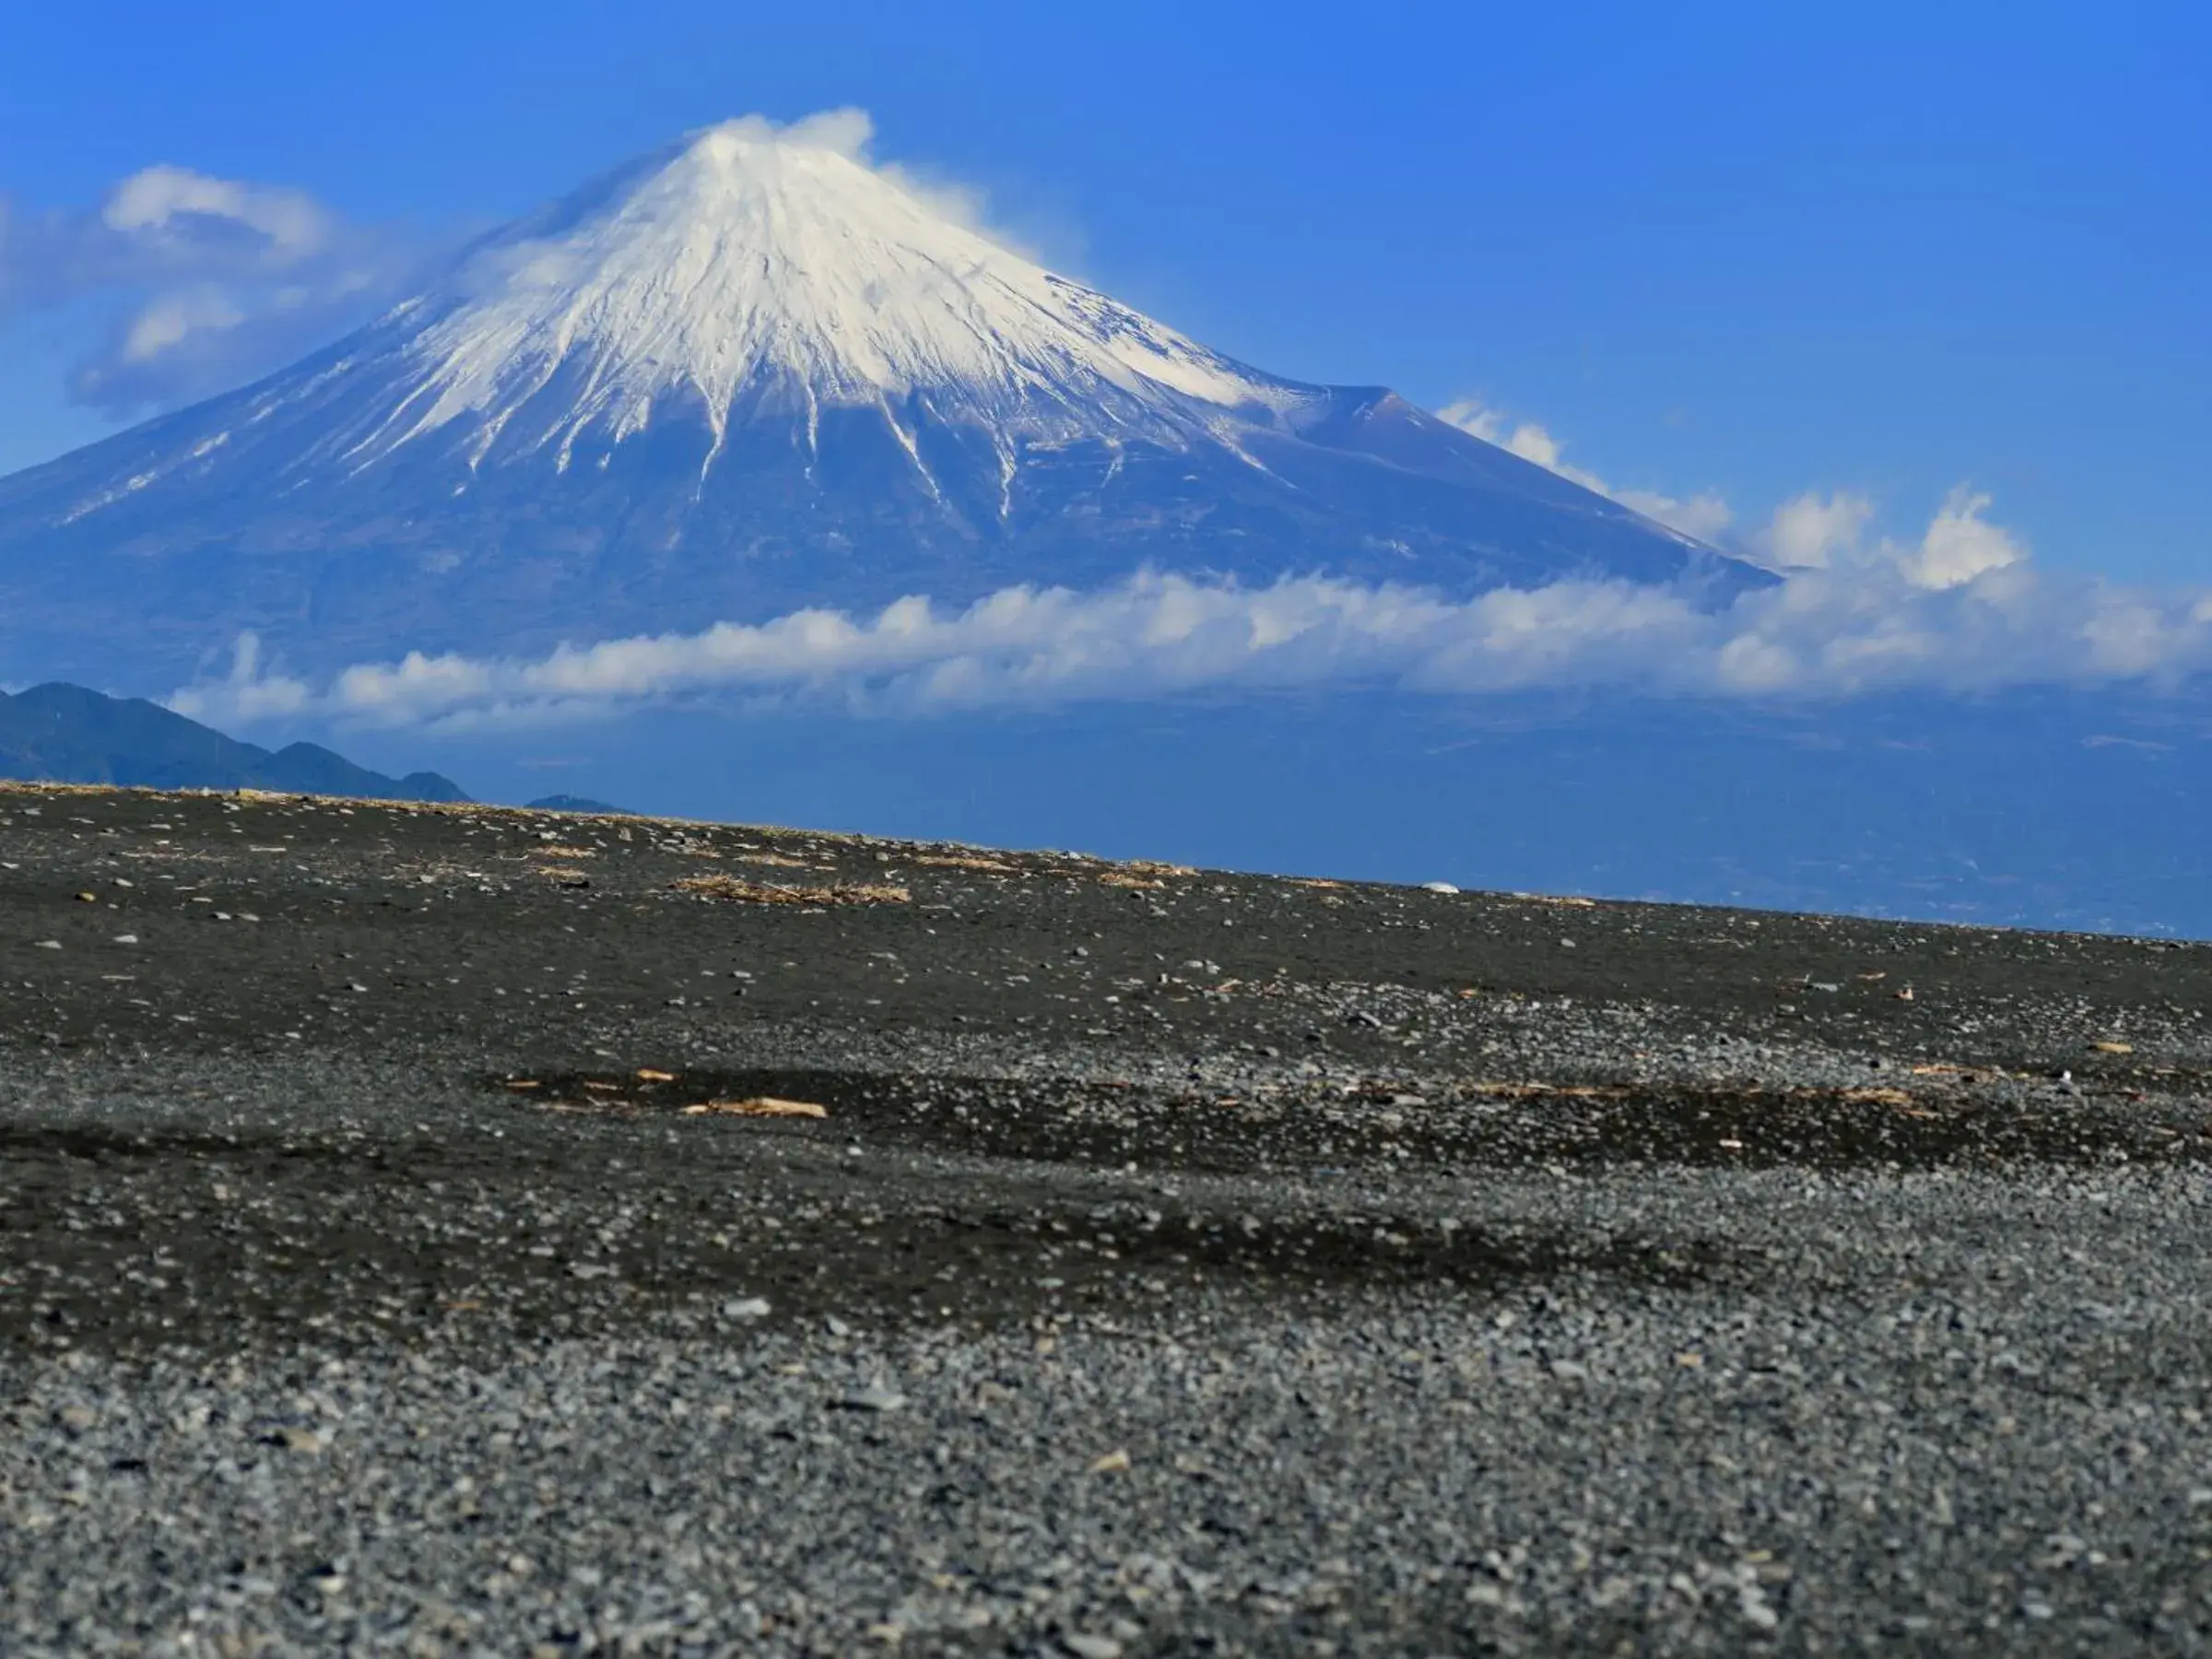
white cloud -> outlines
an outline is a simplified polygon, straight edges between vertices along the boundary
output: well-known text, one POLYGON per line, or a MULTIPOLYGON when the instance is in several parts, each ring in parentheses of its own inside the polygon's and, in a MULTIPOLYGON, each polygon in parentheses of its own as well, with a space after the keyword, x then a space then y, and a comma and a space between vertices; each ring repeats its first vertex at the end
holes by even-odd
POLYGON ((105 336, 72 370, 69 385, 75 399, 119 417, 213 392, 279 365, 371 315, 395 295, 420 262, 418 242, 390 229, 349 224, 302 191, 163 165, 145 169, 117 182, 96 207, 31 213, 0 198, 0 316, 91 300, 109 308, 105 336))
POLYGON ((1684 500, 1656 492, 1627 488, 1609 493, 1629 508, 1692 537, 1712 544, 1719 544, 1734 523, 1735 515, 1727 501, 1716 492, 1708 490, 1684 500))
POLYGON ((1919 547, 1905 564, 1912 580, 1927 588, 1949 588, 1970 582, 1984 573, 2023 562, 2027 553, 2010 534, 1982 517, 1992 503, 1990 496, 1960 487, 1953 491, 1930 525, 1919 547))
POLYGON ((1535 687, 1612 685, 1672 694, 1826 698, 1911 686, 1968 690, 2027 684, 2175 678, 2212 669, 2212 595, 2132 591, 2037 572, 2010 535, 1985 518, 1987 498, 1959 491, 1914 543, 1858 547, 1713 611, 1671 588, 1576 581, 1453 601, 1415 589, 1304 576, 1258 589, 1148 572, 1095 593, 1012 587, 949 614, 912 596, 868 618, 809 609, 763 623, 563 647, 535 660, 421 654, 350 666, 322 685, 265 669, 256 641, 243 640, 229 676, 177 692, 171 706, 220 725, 293 718, 452 725, 573 718, 649 702, 713 698, 813 700, 908 712, 1148 697, 1200 688, 1383 683, 1446 696, 1535 687))
POLYGON ((1474 435, 1688 535, 1711 544, 1724 535, 1735 520, 1729 504, 1715 492, 1706 491, 1686 500, 1650 490, 1614 487, 1594 473, 1565 461, 1561 442, 1542 425, 1533 421, 1510 421, 1500 411, 1468 397, 1450 403, 1438 411, 1439 418, 1474 435))
POLYGON ((1072 274, 1078 238, 1065 223, 1053 225, 1047 233, 1009 223, 980 188, 924 163, 886 159, 873 153, 877 133, 872 116, 864 109, 848 106, 818 112, 785 124, 754 113, 719 123, 713 129, 755 142, 774 142, 826 149, 857 162, 922 203, 930 211, 1030 260, 1072 274))
POLYGON ((775 138, 786 143, 827 149, 856 160, 866 160, 876 133, 872 117, 863 109, 847 106, 816 112, 782 126, 759 114, 738 117, 726 125, 761 139, 775 138))
POLYGON ((1564 464, 1560 443, 1541 424, 1532 421, 1509 422, 1504 413, 1476 399, 1466 398, 1449 403, 1438 411, 1439 418, 1465 431, 1589 488, 1609 494, 1594 475, 1564 464))
POLYGON ((1984 517, 1993 501, 1989 495, 1961 485, 1950 492, 1916 544, 1904 545, 1886 536, 1869 546, 1865 535, 1876 515, 1873 502, 1853 492, 1807 492, 1783 503, 1752 540, 1753 547, 1776 568, 1786 571, 1841 570, 1876 565, 1897 573, 1916 587, 1937 590, 1954 587, 2028 560, 2028 550, 2013 534, 1984 517))
POLYGON ((1869 548, 1865 536, 1875 516, 1874 503, 1857 492, 1806 492, 1780 505, 1769 521, 1738 546, 1730 535, 1735 516, 1725 500, 1711 490, 1685 500, 1654 491, 1615 488, 1596 474, 1566 461, 1560 442, 1541 423, 1509 420, 1501 412, 1475 399, 1460 399, 1439 410, 1440 418, 1698 540, 1752 554, 1780 571, 1803 571, 1877 562, 1922 589, 1947 589, 2025 560, 2027 551, 2010 533, 1984 518, 1992 498, 1962 486, 1951 492, 1916 546, 1906 547, 1886 538, 1869 548))
POLYGON ((1790 570, 1826 568, 1857 551, 1875 512, 1871 500, 1848 491, 1825 496, 1808 491, 1779 506, 1767 526, 1753 540, 1776 568, 1790 570))
POLYGON ((229 293, 208 284, 157 297, 130 319, 120 342, 119 352, 123 363, 140 364, 151 361, 186 343, 196 330, 237 328, 247 317, 229 293))
POLYGON ((110 192, 99 216, 106 228, 127 236, 164 240, 173 246, 206 236, 209 225, 233 227, 260 240, 265 256, 280 264, 322 250, 336 229, 331 217, 307 194, 294 189, 216 178, 186 169, 165 165, 149 167, 125 179, 110 192))
POLYGON ((171 699, 171 705, 185 713, 220 712, 221 717, 233 724, 251 725, 315 712, 319 700, 305 681, 264 672, 262 648, 258 636, 249 631, 241 634, 235 642, 230 671, 221 681, 201 684, 171 699))

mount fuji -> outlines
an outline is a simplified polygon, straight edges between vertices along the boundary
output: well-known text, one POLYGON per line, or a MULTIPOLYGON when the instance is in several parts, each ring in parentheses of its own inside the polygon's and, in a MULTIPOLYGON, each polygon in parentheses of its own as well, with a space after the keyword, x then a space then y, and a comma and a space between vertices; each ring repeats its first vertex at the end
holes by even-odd
POLYGON ((205 670, 245 632, 293 666, 324 671, 410 650, 523 653, 594 639, 768 618, 811 606, 865 610, 912 594, 957 606, 1013 584, 1095 588, 1147 567, 1255 584, 1311 571, 1458 595, 1586 576, 1678 585, 1723 601, 1767 575, 1430 416, 1388 390, 1308 384, 1251 369, 991 241, 926 190, 867 161, 850 133, 819 119, 782 130, 752 118, 698 132, 465 249, 425 288, 359 333, 274 375, 0 481, 0 656, 12 678, 60 674, 160 690, 205 670))

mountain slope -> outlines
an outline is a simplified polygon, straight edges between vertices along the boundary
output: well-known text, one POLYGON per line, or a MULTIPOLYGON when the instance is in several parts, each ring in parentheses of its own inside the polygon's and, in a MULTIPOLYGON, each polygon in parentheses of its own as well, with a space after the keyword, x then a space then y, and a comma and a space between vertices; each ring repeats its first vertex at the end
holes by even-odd
POLYGON ((271 378, 0 482, 0 643, 17 672, 123 653, 163 686, 203 667, 242 629, 257 631, 296 665, 326 667, 407 650, 539 651, 563 641, 761 618, 812 605, 870 608, 914 592, 956 606, 1013 582, 1092 586, 1147 564, 1258 582, 1312 569, 1464 592, 1582 575, 1737 588, 1760 574, 1423 413, 1385 390, 1305 385, 1247 368, 997 245, 824 135, 739 122, 696 134, 477 243, 433 287, 353 337, 271 378))
POLYGON ((74 685, 46 684, 12 696, 0 692, 0 778, 167 788, 252 788, 362 798, 453 802, 468 799, 449 779, 425 771, 396 779, 361 768, 322 746, 298 742, 276 752, 237 740, 146 700, 116 699, 74 685))

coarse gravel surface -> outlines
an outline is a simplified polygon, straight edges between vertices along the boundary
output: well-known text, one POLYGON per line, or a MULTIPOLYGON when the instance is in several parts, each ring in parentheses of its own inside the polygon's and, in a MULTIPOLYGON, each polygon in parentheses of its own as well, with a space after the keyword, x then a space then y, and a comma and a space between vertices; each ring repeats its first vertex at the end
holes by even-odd
POLYGON ((1684 1653, 2186 1653, 2212 1650, 2211 948, 2194 945, 1302 881, 771 830, 496 809, 16 785, 0 787, 0 1653, 1403 1654, 1684 1653))

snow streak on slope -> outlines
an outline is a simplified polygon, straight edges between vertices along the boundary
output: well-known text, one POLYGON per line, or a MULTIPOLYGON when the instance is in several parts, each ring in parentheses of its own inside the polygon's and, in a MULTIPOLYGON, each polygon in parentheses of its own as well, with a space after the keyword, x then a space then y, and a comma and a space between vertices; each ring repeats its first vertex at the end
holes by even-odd
POLYGON ((719 446, 733 415, 875 406, 886 410, 921 394, 937 414, 1031 438, 1096 431, 1100 416, 1156 440, 1205 424, 1206 406, 1261 418, 1300 402, 1300 388, 1248 371, 1099 293, 1052 274, 948 218, 856 156, 853 124, 819 121, 780 131, 752 117, 712 127, 606 179, 478 247, 451 291, 427 298, 391 321, 409 335, 400 355, 412 386, 353 456, 367 460, 465 417, 482 422, 482 448, 503 435, 514 450, 530 451, 599 428, 616 441, 644 430, 672 403, 689 419, 703 412, 719 446), (536 411, 540 430, 512 430, 558 377, 565 382, 559 407, 536 411))

